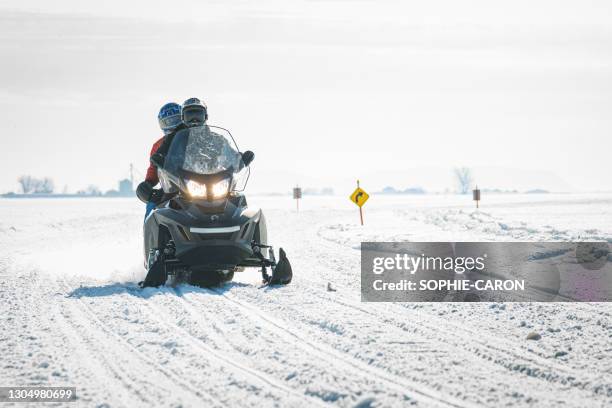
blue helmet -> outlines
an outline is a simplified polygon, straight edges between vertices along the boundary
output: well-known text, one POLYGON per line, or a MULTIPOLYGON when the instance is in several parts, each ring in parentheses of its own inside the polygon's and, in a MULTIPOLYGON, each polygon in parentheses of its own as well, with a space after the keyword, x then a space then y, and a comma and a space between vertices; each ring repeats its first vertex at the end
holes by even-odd
POLYGON ((176 128, 182 121, 181 115, 182 113, 181 105, 171 102, 164 105, 160 110, 158 115, 158 119, 160 127, 166 134, 170 132, 176 128))

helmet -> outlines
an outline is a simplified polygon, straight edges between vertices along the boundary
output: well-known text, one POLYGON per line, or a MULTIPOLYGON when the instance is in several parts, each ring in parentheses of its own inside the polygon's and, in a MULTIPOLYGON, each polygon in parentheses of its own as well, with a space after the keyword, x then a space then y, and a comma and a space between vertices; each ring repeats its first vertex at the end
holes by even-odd
POLYGON ((160 110, 158 115, 158 119, 160 127, 166 134, 170 132, 176 128, 182 121, 181 116, 181 106, 173 102, 171 102, 164 105, 160 110))
POLYGON ((189 98, 183 103, 182 110, 182 119, 185 124, 189 126, 195 126, 204 124, 208 118, 207 107, 205 103, 201 101, 197 98, 189 98))

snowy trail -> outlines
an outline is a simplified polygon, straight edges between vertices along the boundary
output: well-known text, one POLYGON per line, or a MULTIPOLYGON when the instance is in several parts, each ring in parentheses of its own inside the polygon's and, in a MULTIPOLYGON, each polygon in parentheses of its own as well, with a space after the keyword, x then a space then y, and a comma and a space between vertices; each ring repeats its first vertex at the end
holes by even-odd
MULTIPOLYGON (((326 302, 340 302, 358 312, 379 317, 385 315, 384 323, 405 330, 423 333, 432 345, 437 341, 441 350, 445 345, 452 344, 455 349, 465 348, 469 353, 462 358, 471 358, 470 367, 478 366, 478 359, 500 366, 507 370, 515 370, 523 372, 532 377, 575 387, 590 389, 596 392, 612 393, 612 377, 609 372, 605 378, 587 368, 569 368, 555 360, 530 352, 527 347, 503 337, 489 334, 491 321, 487 321, 489 330, 466 325, 448 318, 449 312, 438 307, 431 311, 426 310, 427 306, 407 304, 363 304, 357 299, 348 299, 335 293, 321 298, 326 302), (448 333, 454 333, 449 338, 448 333)), ((460 307, 475 309, 471 312, 480 315, 488 309, 497 311, 506 310, 506 305, 463 305, 450 309, 450 313, 456 313, 460 307)), ((575 310, 582 310, 592 308, 590 304, 576 305, 575 310)), ((340 255, 342 251, 337 247, 333 252, 340 255)), ((320 295, 326 292, 317 291, 314 295, 320 295)), ((546 308, 552 305, 539 305, 540 308, 546 308)), ((389 337, 391 331, 387 330, 385 337, 389 337)), ((608 319, 610 313, 603 313, 608 319)), ((533 383, 540 389, 541 384, 533 383)), ((486 367, 488 371, 494 367, 486 367)))
POLYGON ((479 212, 459 203, 382 200, 368 209, 365 227, 356 226, 354 209, 336 202, 342 198, 309 198, 298 215, 287 198, 258 198, 270 223, 271 242, 286 249, 295 270, 294 282, 288 287, 259 289, 257 271, 238 272, 233 283, 212 290, 186 286, 140 290, 135 284, 142 276, 140 230, 142 207, 129 200, 0 200, 0 303, 2 307, 0 345, 0 385, 76 385, 80 406, 138 407, 143 406, 419 406, 428 407, 569 406, 606 406, 612 403, 612 307, 608 304, 488 304, 416 304, 360 303, 359 242, 367 240, 549 240, 592 239, 612 241, 612 197, 509 197, 479 212), (524 339, 531 330, 543 334, 538 342, 524 339), (326 291, 329 282, 336 291, 326 291))

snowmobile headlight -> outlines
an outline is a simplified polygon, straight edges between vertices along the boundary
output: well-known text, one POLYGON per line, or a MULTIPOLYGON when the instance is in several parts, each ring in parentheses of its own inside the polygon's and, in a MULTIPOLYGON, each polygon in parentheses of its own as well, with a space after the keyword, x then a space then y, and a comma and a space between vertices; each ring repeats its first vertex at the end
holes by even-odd
POLYGON ((230 183, 230 179, 226 178, 214 184, 212 188, 212 193, 214 198, 221 198, 227 195, 229 189, 230 183))
POLYGON ((188 191, 190 196, 195 197, 205 197, 206 195, 206 185, 198 183, 192 180, 187 180, 186 185, 188 191))

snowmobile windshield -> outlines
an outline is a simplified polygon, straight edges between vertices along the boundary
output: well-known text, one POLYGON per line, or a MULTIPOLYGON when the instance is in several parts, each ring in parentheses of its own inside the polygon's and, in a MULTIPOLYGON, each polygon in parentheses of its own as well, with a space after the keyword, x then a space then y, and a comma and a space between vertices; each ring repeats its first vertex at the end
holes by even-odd
POLYGON ((206 125, 182 129, 175 135, 165 160, 163 169, 174 176, 180 176, 181 170, 202 175, 210 175, 228 171, 233 172, 239 172, 244 166, 241 155, 230 134, 223 129, 206 125))

